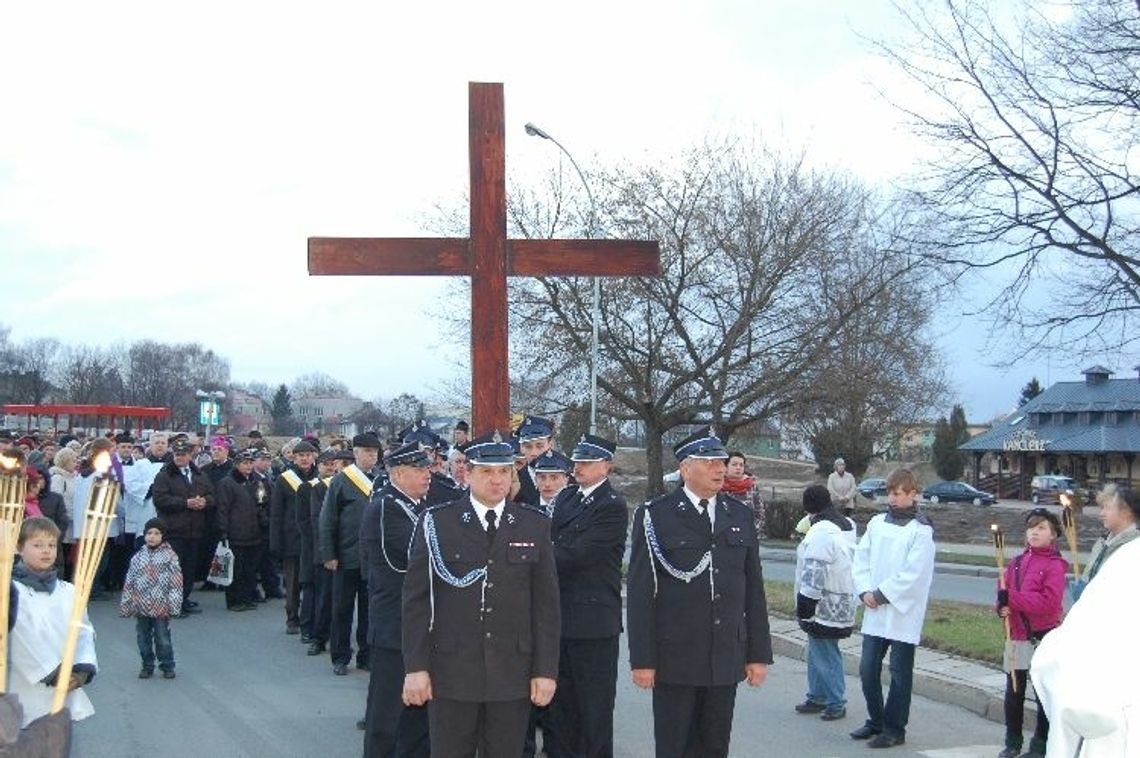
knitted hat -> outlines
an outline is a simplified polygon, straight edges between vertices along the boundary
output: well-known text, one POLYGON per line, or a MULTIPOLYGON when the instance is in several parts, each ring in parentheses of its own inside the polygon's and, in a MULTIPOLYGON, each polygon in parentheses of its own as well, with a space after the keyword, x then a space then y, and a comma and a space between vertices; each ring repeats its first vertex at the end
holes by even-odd
POLYGON ((152 529, 156 529, 165 536, 165 526, 162 520, 156 517, 148 520, 144 525, 143 534, 145 534, 152 529))

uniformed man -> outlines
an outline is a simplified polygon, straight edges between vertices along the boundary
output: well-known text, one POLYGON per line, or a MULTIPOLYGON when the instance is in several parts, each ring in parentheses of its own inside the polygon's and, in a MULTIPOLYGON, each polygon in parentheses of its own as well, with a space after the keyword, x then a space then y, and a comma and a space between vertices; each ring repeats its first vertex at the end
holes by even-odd
POLYGON ((416 442, 410 442, 385 456, 388 484, 376 491, 365 509, 361 527, 361 558, 369 592, 369 624, 370 674, 365 721, 364 758, 429 758, 427 706, 405 706, 401 699, 405 673, 401 647, 401 598, 408 562, 408 551, 418 518, 424 507, 430 479, 431 456, 416 442))
POLYGON ((518 429, 518 438, 520 451, 526 462, 518 471, 520 490, 514 498, 515 502, 523 502, 538 506, 539 496, 531 467, 536 459, 552 447, 554 431, 554 423, 548 419, 536 416, 527 416, 518 429))
MULTIPOLYGON (((571 453, 576 484, 560 492, 552 511, 552 539, 559 580, 562 626, 558 688, 549 712, 557 746, 547 753, 558 758, 607 758, 613 755, 613 724, 620 636, 622 629, 622 569, 628 521, 627 501, 614 490, 608 479, 616 446, 612 441, 586 433, 571 453)), ((543 471, 538 467, 540 488, 543 471)), ((538 459, 540 467, 545 455, 538 459)))
POLYGON ((427 496, 428 505, 436 505, 456 499, 463 495, 462 490, 446 472, 446 459, 447 443, 429 427, 425 419, 420 419, 399 433, 399 440, 401 444, 416 442, 426 451, 432 462, 431 469, 431 482, 427 496))
POLYGON ((355 608, 356 616, 357 668, 367 671, 369 664, 367 634, 368 612, 368 597, 366 584, 360 568, 359 536, 364 507, 371 497, 373 481, 369 473, 377 463, 381 444, 375 433, 367 432, 353 437, 352 444, 353 463, 334 476, 329 485, 319 517, 319 540, 325 568, 332 572, 332 608, 330 638, 330 651, 334 675, 347 675, 347 667, 353 657, 350 639, 355 608))
MULTIPOLYGON (((296 532, 285 530, 276 535, 281 538, 275 545, 273 540, 271 507, 275 481, 271 470, 272 454, 264 447, 253 447, 248 450, 253 457, 253 467, 250 477, 250 483, 254 486, 259 508, 265 515, 262 537, 263 548, 258 559, 257 580, 262 589, 261 599, 286 599, 287 607, 290 602, 283 589, 281 573, 277 567, 286 554, 296 555, 298 549, 296 532)), ((292 616, 295 621, 297 612, 296 598, 294 596, 292 616)))
POLYGON ((752 687, 763 683, 772 657, 765 596, 752 513, 743 503, 721 492, 728 454, 714 430, 706 426, 674 447, 684 485, 641 506, 634 515, 627 591, 630 662, 635 685, 653 689, 654 732, 657 758, 728 755, 737 684, 744 678, 752 687))
MULTIPOLYGON (((539 496, 538 508, 549 518, 553 513, 556 497, 568 486, 573 463, 569 458, 554 450, 550 449, 536 458, 532 467, 539 496)), ((553 724, 548 708, 540 708, 536 706, 532 711, 524 751, 524 758, 533 758, 537 751, 536 732, 541 728, 544 748, 548 755, 554 756, 554 746, 553 724)))
POLYGON ((519 758, 532 704, 546 706, 554 693, 558 668, 559 613, 557 579, 547 518, 534 509, 507 502, 513 463, 513 448, 496 432, 474 441, 466 450, 470 472, 470 496, 426 510, 417 525, 403 591, 403 649, 406 672, 403 696, 405 704, 420 705, 430 701, 429 720, 432 758, 455 758, 479 755, 497 758, 519 758))
POLYGON ((570 473, 574 465, 570 458, 554 450, 550 449, 537 457, 531 467, 533 472, 537 490, 539 495, 538 507, 546 513, 548 517, 552 516, 556 498, 570 483, 570 473))
MULTIPOLYGON (((325 496, 334 475, 355 460, 351 451, 337 452, 331 448, 318 456, 318 477, 310 482, 309 532, 313 535, 313 550, 312 554, 313 586, 311 612, 311 630, 307 641, 303 630, 301 639, 309 644, 307 654, 313 657, 326 651, 331 626, 332 590, 333 573, 324 566, 326 558, 321 552, 319 534, 320 530, 319 523, 325 496)), ((303 604, 301 615, 303 624, 305 612, 303 604)))
MULTIPOLYGON (((294 446, 292 462, 278 477, 272 488, 270 503, 270 522, 269 551, 281 558, 283 570, 286 624, 286 634, 296 634, 302 631, 300 608, 302 583, 311 583, 311 567, 304 564, 311 563, 312 547, 312 531, 307 528, 303 534, 298 511, 303 510, 307 519, 309 513, 311 489, 310 481, 316 477, 315 461, 318 450, 308 442, 303 441, 294 446)), ((271 458, 267 450, 262 449, 256 454, 255 469, 259 462, 267 468, 271 458)), ((303 631, 311 635, 311 615, 303 631)))

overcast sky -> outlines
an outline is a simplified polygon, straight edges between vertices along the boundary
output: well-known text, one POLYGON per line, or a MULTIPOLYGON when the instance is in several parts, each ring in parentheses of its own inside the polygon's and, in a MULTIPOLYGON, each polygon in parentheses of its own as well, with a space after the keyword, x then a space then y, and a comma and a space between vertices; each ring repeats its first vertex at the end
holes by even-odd
MULTIPOLYGON (((382 3, 197 3, 174 8, 164 3, 7 4, 0 14, 0 65, 4 108, 0 121, 0 247, 6 265, 4 322, 16 341, 42 336, 98 344, 141 339, 200 342, 231 359, 233 380, 279 383, 316 370, 332 374, 365 399, 408 391, 423 394, 466 371, 466 348, 446 344, 432 311, 469 308, 467 302, 445 302, 442 279, 307 277, 307 236, 424 236, 426 216, 436 202, 454 203, 467 185, 467 81, 505 82, 508 173, 541 170, 559 160, 553 144, 525 136, 522 124, 534 120, 584 161, 653 160, 713 134, 744 133, 809 153, 815 162, 846 168, 869 182, 887 182, 910 171, 921 150, 875 88, 906 98, 904 82, 858 36, 892 32, 898 23, 885 0, 801 2, 781 0, 538 3, 522 2, 382 3)), ((1008 409, 1031 374, 1053 382, 1075 376, 1062 359, 1020 366, 1008 373, 990 368, 978 324, 951 305, 940 316, 942 347, 953 368, 957 394, 974 420, 1008 409)))

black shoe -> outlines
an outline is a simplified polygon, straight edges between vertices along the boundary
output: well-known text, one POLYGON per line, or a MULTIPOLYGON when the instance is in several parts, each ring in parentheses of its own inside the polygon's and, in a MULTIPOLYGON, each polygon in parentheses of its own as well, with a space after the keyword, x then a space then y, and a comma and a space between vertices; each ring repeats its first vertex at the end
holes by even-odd
POLYGON ((174 670, 165 670, 162 675, 164 679, 172 679, 176 678, 176 674, 174 670))
POLYGON ((882 733, 873 738, 867 743, 867 747, 872 748, 889 748, 905 744, 905 736, 901 735, 894 735, 882 733))
POLYGON ((310 634, 302 633, 300 637, 300 642, 303 644, 309 644, 313 642, 314 638, 310 634))
POLYGON ((326 651, 326 643, 318 640, 311 643, 307 651, 307 655, 312 656, 320 655, 326 651))
POLYGON ((240 612, 252 610, 254 606, 244 603, 240 603, 228 607, 227 610, 231 611, 240 612))
POLYGON ((841 707, 837 708, 829 708, 823 711, 823 712, 820 716, 821 720, 826 721, 833 721, 843 719, 846 717, 847 713, 845 707, 841 707))
POLYGON ((145 667, 140 670, 138 677, 140 679, 148 679, 152 677, 154 673, 154 669, 145 667))
POLYGON ((795 706, 795 711, 800 714, 815 714, 823 712, 827 707, 823 704, 808 700, 795 706))
POLYGON ((341 676, 345 676, 348 672, 346 664, 342 663, 338 663, 333 665, 333 671, 334 675, 341 676))
POLYGON ((356 721, 356 728, 362 731, 366 729, 366 721, 363 719, 361 719, 356 721))
POLYGON ((285 595, 280 592, 276 592, 272 593, 267 593, 265 596, 266 599, 281 600, 285 599, 285 595))
POLYGON ((285 632, 288 635, 294 635, 300 633, 300 627, 296 624, 287 624, 285 632))
POLYGON ((183 608, 199 608, 199 602, 186 600, 183 604, 183 608))
POLYGON ((193 615, 202 613, 202 609, 197 607, 185 607, 184 605, 182 612, 183 615, 193 615))
POLYGON ((875 736, 880 735, 881 731, 865 724, 849 734, 852 739, 861 740, 869 739, 875 736))
POLYGON ((1020 758, 1021 754, 1021 746, 1014 747, 1012 746, 1007 746, 998 754, 997 758, 1020 758))

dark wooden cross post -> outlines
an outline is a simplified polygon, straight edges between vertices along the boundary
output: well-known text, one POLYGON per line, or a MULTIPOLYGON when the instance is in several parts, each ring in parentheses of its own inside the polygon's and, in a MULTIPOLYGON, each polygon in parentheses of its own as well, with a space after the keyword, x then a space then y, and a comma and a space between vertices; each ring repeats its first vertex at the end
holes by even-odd
POLYGON ((495 428, 507 432, 510 416, 508 360, 507 276, 655 276, 661 274, 658 242, 610 240, 511 240, 506 236, 505 141, 503 87, 501 83, 473 83, 469 83, 470 238, 308 238, 308 268, 310 275, 467 275, 471 276, 472 430, 477 436, 495 428))

